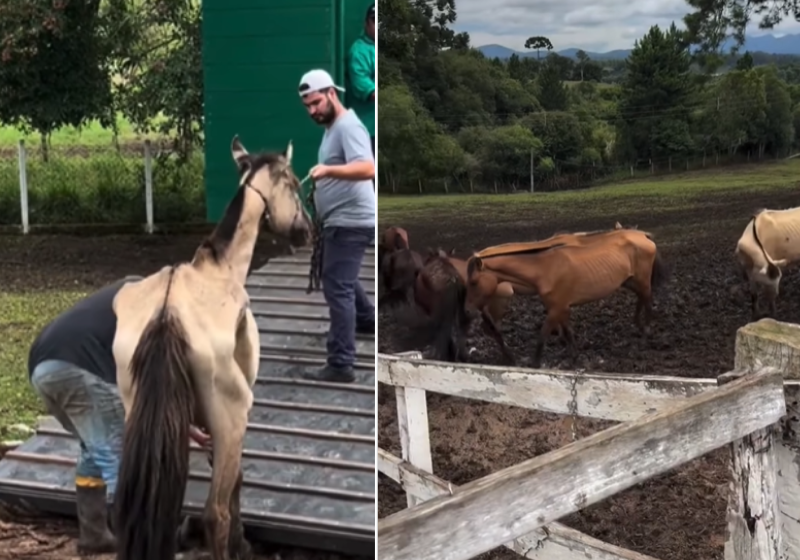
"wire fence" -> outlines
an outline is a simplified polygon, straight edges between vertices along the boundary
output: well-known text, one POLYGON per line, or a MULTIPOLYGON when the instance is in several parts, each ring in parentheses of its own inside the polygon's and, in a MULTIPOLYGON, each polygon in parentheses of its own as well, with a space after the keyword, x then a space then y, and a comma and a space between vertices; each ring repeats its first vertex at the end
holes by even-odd
POLYGON ((20 226, 24 234, 37 225, 141 224, 152 233, 155 224, 201 222, 206 217, 202 154, 197 153, 186 162, 179 162, 159 145, 146 142, 104 146, 69 145, 55 146, 27 145, 21 140, 17 146, 0 146, 0 226, 20 226))
POLYGON ((489 180, 477 175, 464 174, 443 178, 410 178, 378 172, 380 177, 379 192, 383 194, 411 195, 460 193, 465 194, 504 194, 522 192, 549 192, 587 188, 615 182, 641 180, 658 176, 675 175, 692 171, 719 169, 729 166, 762 163, 790 157, 793 152, 788 149, 784 154, 766 155, 755 152, 735 153, 731 154, 711 151, 689 155, 684 154, 626 164, 578 164, 571 162, 555 160, 555 168, 545 171, 532 166, 528 174, 505 180, 489 180))

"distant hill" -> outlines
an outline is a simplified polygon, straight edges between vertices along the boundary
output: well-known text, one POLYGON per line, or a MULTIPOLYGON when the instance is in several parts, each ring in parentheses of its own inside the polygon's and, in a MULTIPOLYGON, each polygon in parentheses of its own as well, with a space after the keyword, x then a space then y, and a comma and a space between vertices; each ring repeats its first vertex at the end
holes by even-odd
MULTIPOLYGON (((800 34, 789 34, 779 37, 770 34, 761 36, 747 37, 745 43, 739 51, 763 52, 769 54, 800 55, 800 34)), ((536 57, 536 51, 518 51, 496 44, 477 47, 486 57, 493 58, 507 59, 516 54, 521 57, 536 57)), ((626 59, 632 49, 620 49, 606 52, 596 52, 586 51, 590 58, 596 60, 617 60, 626 59)), ((554 52, 562 56, 573 58, 579 49, 575 48, 568 48, 554 52)), ((541 55, 546 56, 546 51, 542 50, 541 55)), ((725 47, 730 46, 731 42, 725 47)))

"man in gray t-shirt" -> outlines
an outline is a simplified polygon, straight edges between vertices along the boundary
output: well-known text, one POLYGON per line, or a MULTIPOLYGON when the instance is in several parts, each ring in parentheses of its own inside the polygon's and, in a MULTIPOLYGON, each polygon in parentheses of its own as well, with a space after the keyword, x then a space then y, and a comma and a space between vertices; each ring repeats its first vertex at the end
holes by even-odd
POLYGON ((309 172, 316 185, 314 197, 317 215, 322 224, 323 249, 322 278, 323 291, 330 310, 330 326, 327 343, 328 359, 325 367, 307 376, 316 380, 350 382, 354 381, 355 343, 356 332, 374 334, 374 308, 359 281, 359 274, 366 248, 374 242, 376 219, 374 181, 375 169, 369 133, 355 113, 342 105, 337 93, 344 91, 325 70, 312 70, 301 78, 299 89, 300 96, 312 119, 325 128, 318 154, 318 164, 309 172))

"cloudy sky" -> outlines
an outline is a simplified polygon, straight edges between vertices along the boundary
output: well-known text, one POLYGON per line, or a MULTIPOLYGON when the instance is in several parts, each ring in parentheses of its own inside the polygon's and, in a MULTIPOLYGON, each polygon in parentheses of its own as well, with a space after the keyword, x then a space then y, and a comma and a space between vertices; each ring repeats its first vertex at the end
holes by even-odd
MULTIPOLYGON (((556 50, 574 47, 596 52, 631 48, 635 40, 641 38, 652 25, 667 26, 674 20, 680 27, 682 18, 688 12, 685 0, 557 0, 456 0, 457 13, 456 30, 469 32, 474 47, 490 44, 498 44, 523 52, 525 39, 535 35, 544 35, 551 40, 556 50)), ((800 33, 800 24, 792 19, 775 28, 773 34, 800 33)), ((753 35, 765 34, 754 25, 753 35)))

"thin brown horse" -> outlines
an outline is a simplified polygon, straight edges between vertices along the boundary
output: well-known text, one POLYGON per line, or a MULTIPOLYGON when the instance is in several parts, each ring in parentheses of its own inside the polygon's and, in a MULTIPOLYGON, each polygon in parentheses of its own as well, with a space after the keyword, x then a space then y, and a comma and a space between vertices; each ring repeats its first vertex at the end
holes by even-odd
POLYGON ((273 233, 288 238, 293 247, 307 246, 313 234, 313 225, 299 198, 300 184, 291 167, 292 143, 283 154, 269 153, 250 155, 235 136, 230 147, 239 172, 239 188, 214 232, 199 246, 191 262, 168 266, 138 282, 126 284, 115 298, 114 307, 118 322, 114 345, 118 384, 126 413, 126 427, 116 496, 118 560, 174 560, 176 549, 176 538, 189 470, 189 426, 193 423, 209 431, 213 443, 211 483, 203 517, 212 560, 244 559, 250 554, 240 519, 241 455, 259 362, 259 336, 245 284, 257 237, 264 221, 273 233))
MULTIPOLYGON (((499 282, 494 291, 487 299, 478 292, 468 290, 467 299, 467 305, 474 307, 481 313, 483 330, 488 335, 493 338, 500 347, 506 362, 512 364, 516 362, 515 357, 504 341, 500 328, 501 321, 508 311, 510 304, 515 292, 514 287, 511 282, 499 282)), ((638 227, 626 228, 616 221, 614 229, 585 232, 559 232, 548 238, 539 241, 518 243, 510 243, 486 248, 474 255, 484 258, 510 251, 525 251, 542 249, 556 245, 574 245, 579 246, 591 244, 598 241, 602 241, 608 235, 620 230, 629 229, 634 230, 638 227)), ((467 281, 467 261, 450 257, 451 262, 459 271, 466 283, 467 281)))
POLYGON ((401 227, 395 226, 391 226, 385 230, 378 244, 378 262, 379 272, 381 272, 384 265, 386 256, 397 250, 410 249, 407 231, 401 227))
MULTIPOLYGON (((433 304, 437 302, 448 285, 445 280, 450 275, 443 275, 440 259, 448 261, 465 285, 467 281, 467 261, 454 256, 455 250, 445 251, 440 248, 436 250, 429 249, 425 265, 415 285, 415 301, 427 314, 432 314, 433 304)), ((508 282, 500 282, 493 294, 485 301, 480 301, 480 307, 467 297, 465 304, 467 309, 474 308, 480 313, 484 332, 498 343, 508 363, 514 363, 514 358, 504 341, 499 327, 502 320, 509 308, 511 300, 514 294, 513 287, 508 282)))
POLYGON ((415 346, 432 344, 434 352, 434 358, 446 361, 464 361, 467 355, 465 346, 466 334, 469 324, 469 318, 466 312, 466 286, 464 280, 446 252, 429 250, 424 266, 418 271, 415 279, 413 293, 414 301, 429 319, 424 325, 415 325, 411 338, 415 346))
POLYGON ((410 248, 395 250, 385 255, 383 265, 380 272, 383 285, 383 292, 378 302, 379 308, 384 305, 402 302, 411 302, 415 282, 418 273, 422 268, 424 263, 420 254, 410 248))
POLYGON ((547 314, 534 355, 534 367, 539 367, 547 339, 555 329, 566 339, 573 359, 575 354, 574 338, 569 323, 571 307, 603 299, 623 287, 632 290, 638 297, 634 321, 646 337, 652 316, 652 292, 666 282, 667 272, 658 250, 650 235, 636 230, 622 229, 608 232, 597 236, 594 242, 586 244, 554 244, 528 248, 522 247, 504 252, 498 251, 473 256, 468 262, 468 297, 479 305, 493 296, 499 283, 508 282, 513 286, 515 293, 539 295, 546 309, 547 314), (642 323, 642 310, 645 317, 642 323))

